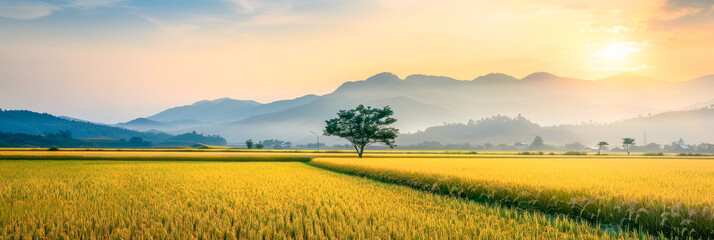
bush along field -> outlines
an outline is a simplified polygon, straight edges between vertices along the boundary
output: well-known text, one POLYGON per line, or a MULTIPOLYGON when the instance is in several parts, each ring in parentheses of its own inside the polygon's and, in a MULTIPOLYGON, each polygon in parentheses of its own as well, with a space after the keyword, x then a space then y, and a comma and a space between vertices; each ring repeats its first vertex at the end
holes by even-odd
POLYGON ((605 233, 596 227, 567 218, 549 216, 542 213, 481 203, 425 192, 410 188, 337 173, 317 168, 298 162, 246 162, 94 161, 14 161, 0 161, 0 239, 275 239, 492 239, 649 239, 653 237, 632 232, 605 233))
POLYGON ((645 232, 655 236, 678 238, 714 239, 714 162, 705 160, 667 159, 572 159, 522 158, 480 159, 374 158, 368 159, 318 158, 308 163, 313 166, 390 183, 407 186, 424 191, 495 204, 539 211, 543 213, 568 216, 589 221, 606 231, 630 231, 645 232))

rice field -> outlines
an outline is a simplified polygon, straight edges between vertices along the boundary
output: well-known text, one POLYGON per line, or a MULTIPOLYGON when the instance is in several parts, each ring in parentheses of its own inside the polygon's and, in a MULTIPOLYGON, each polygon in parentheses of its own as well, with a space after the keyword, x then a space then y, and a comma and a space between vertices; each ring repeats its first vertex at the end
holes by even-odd
POLYGON ((317 158, 309 163, 314 166, 412 187, 423 190, 485 202, 497 203, 550 213, 562 214, 620 228, 637 229, 655 234, 675 237, 714 238, 714 159, 708 158, 687 159, 655 158, 609 158, 605 157, 555 158, 542 157, 522 158, 366 158, 361 160, 338 158, 317 158))
POLYGON ((599 227, 577 222, 568 218, 549 216, 542 213, 502 207, 431 193, 393 184, 383 183, 328 171, 297 162, 97 161, 46 161, 0 160, 0 239, 276 239, 519 239, 601 239, 652 238, 630 232, 610 233, 601 231, 599 227))

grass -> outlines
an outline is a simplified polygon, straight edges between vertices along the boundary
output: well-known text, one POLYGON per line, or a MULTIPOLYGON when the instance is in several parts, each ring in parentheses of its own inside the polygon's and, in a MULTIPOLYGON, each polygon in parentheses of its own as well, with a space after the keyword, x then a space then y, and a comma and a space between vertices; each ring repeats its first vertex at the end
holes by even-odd
POLYGON ((551 158, 545 157, 515 158, 471 158, 467 159, 447 158, 436 159, 420 158, 368 158, 360 160, 337 158, 318 158, 309 163, 318 167, 365 177, 441 194, 535 210, 546 213, 561 214, 605 225, 611 225, 674 237, 714 238, 714 161, 701 159, 697 160, 681 159, 677 160, 657 158, 613 158, 603 157, 551 158))
MULTIPOLYGON (((564 153, 562 154, 564 155, 587 155, 587 152, 573 151, 568 151, 564 153)), ((647 156, 646 154, 645 156, 647 156)), ((661 154, 660 156, 662 156, 661 154)))
POLYGON ((90 239, 94 238, 129 239, 140 238, 183 239, 419 239, 428 236, 436 238, 485 239, 597 239, 650 238, 636 233, 603 233, 599 228, 564 218, 550 216, 540 213, 481 204, 395 185, 382 183, 314 168, 302 163, 291 162, 188 162, 112 161, 4 161, 0 162, 0 239, 90 239))

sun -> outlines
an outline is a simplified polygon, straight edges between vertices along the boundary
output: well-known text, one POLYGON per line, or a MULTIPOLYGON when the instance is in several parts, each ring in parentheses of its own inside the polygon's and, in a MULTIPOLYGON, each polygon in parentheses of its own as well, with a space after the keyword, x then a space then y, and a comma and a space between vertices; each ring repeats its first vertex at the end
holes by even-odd
POLYGON ((638 59, 635 55, 643 49, 645 43, 631 42, 614 42, 616 43, 604 44, 594 44, 586 46, 592 51, 590 53, 588 63, 590 70, 597 71, 634 71, 643 68, 644 65, 637 63, 638 59))
POLYGON ((597 55, 601 60, 611 62, 615 61, 616 62, 620 62, 626 60, 633 53, 637 52, 641 50, 635 43, 629 42, 622 42, 601 48, 597 55))

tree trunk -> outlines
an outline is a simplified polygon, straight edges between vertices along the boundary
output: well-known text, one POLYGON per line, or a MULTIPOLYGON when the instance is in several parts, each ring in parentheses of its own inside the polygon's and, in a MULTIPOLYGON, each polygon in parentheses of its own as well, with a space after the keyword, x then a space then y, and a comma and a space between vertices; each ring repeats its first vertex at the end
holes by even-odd
POLYGON ((364 150, 364 146, 360 146, 360 149, 358 154, 360 159, 361 157, 362 159, 362 157, 364 150))
POLYGON ((355 144, 353 144, 353 146, 355 149, 360 159, 361 157, 362 159, 362 152, 360 152, 360 148, 357 148, 359 147, 355 144))
POLYGON ((599 146, 598 155, 601 155, 601 150, 602 146, 599 146))

